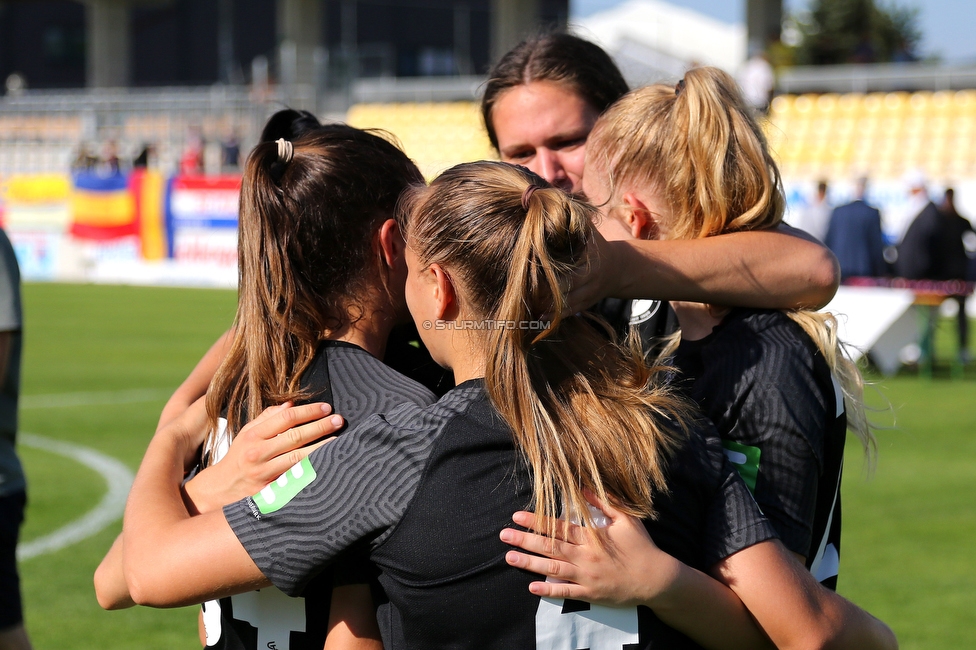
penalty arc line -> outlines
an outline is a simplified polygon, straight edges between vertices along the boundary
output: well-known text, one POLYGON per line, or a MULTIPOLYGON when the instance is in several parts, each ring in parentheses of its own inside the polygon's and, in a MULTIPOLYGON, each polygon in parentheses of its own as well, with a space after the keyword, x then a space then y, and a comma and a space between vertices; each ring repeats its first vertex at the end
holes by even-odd
POLYGON ((18 444, 57 454, 79 462, 100 474, 107 483, 108 490, 96 507, 78 519, 47 535, 20 544, 17 550, 17 559, 23 561, 44 554, 53 553, 96 534, 115 521, 123 514, 128 493, 134 479, 132 471, 120 461, 87 447, 27 433, 19 433, 18 444))

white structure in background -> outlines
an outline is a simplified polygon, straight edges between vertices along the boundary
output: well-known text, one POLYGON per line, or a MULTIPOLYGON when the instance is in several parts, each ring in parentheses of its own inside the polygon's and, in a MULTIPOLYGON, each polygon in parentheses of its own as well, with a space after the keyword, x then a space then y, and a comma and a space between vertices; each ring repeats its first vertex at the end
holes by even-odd
POLYGON ((661 81, 677 81, 692 65, 709 65, 721 68, 734 75, 741 67, 746 59, 747 49, 746 29, 744 24, 728 24, 691 10, 655 0, 630 0, 612 9, 574 20, 569 29, 577 35, 598 43, 612 55, 630 85, 635 87, 661 81))

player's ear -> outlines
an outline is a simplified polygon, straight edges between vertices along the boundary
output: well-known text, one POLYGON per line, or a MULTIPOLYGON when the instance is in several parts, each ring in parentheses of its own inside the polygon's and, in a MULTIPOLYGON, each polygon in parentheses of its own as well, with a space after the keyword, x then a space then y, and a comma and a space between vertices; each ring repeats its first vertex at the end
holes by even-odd
POLYGON ((435 316, 438 320, 456 320, 459 310, 456 291, 452 280, 445 270, 438 264, 434 263, 427 269, 432 275, 432 298, 434 302, 435 316))
POLYGON ((394 219, 387 219, 380 227, 378 231, 378 241, 380 253, 385 264, 391 268, 403 262, 405 244, 398 225, 394 219))
POLYGON ((654 218, 652 213, 644 202, 639 197, 632 193, 625 193, 622 198, 624 203, 631 208, 625 211, 625 223, 629 228, 633 237, 637 239, 657 239, 659 230, 657 222, 654 218))

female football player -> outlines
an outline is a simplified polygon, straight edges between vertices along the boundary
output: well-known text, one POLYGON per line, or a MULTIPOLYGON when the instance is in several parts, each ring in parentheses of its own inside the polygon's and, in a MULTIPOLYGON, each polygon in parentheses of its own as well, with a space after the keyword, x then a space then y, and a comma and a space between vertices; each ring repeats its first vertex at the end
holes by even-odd
MULTIPOLYGON (((408 198, 400 220, 407 247, 406 301, 433 358, 453 371, 457 386, 429 408, 411 402, 364 421, 299 462, 264 489, 219 511, 192 516, 181 497, 182 461, 197 443, 168 426, 153 439, 130 495, 123 526, 125 578, 136 602, 158 606, 178 605, 274 584, 289 594, 299 594, 324 569, 353 554, 368 553, 387 597, 378 614, 385 647, 624 647, 763 647, 771 641, 783 647, 835 641, 842 647, 893 647, 888 628, 817 584, 773 538, 773 532, 700 420, 651 376, 638 346, 618 347, 584 315, 562 318, 568 286, 592 239, 593 207, 552 187, 528 171, 500 163, 474 163, 454 168, 408 198), (532 577, 505 564, 507 546, 497 537, 514 510, 529 505, 558 533, 557 515, 593 525, 586 496, 590 494, 643 519, 660 550, 646 566, 644 598, 617 609, 579 607, 538 597, 527 590, 532 577)), ((271 413, 254 424, 280 430, 323 415, 315 404, 271 413)), ((322 427, 314 422, 292 433, 322 427)))

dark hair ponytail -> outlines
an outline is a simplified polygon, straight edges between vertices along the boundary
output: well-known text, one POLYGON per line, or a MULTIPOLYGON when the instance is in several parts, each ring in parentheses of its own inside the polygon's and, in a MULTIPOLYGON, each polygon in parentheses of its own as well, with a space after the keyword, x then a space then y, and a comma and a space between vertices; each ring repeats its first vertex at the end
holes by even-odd
POLYGON ((375 134, 343 125, 325 125, 284 146, 292 149, 290 156, 280 154, 278 142, 258 143, 246 161, 240 201, 239 242, 239 292, 234 341, 208 392, 207 403, 212 432, 225 410, 231 436, 269 405, 301 398, 300 378, 312 360, 320 340, 361 315, 358 301, 378 272, 372 237, 383 221, 394 216, 398 197, 405 188, 423 180, 415 165, 393 143, 375 134))

